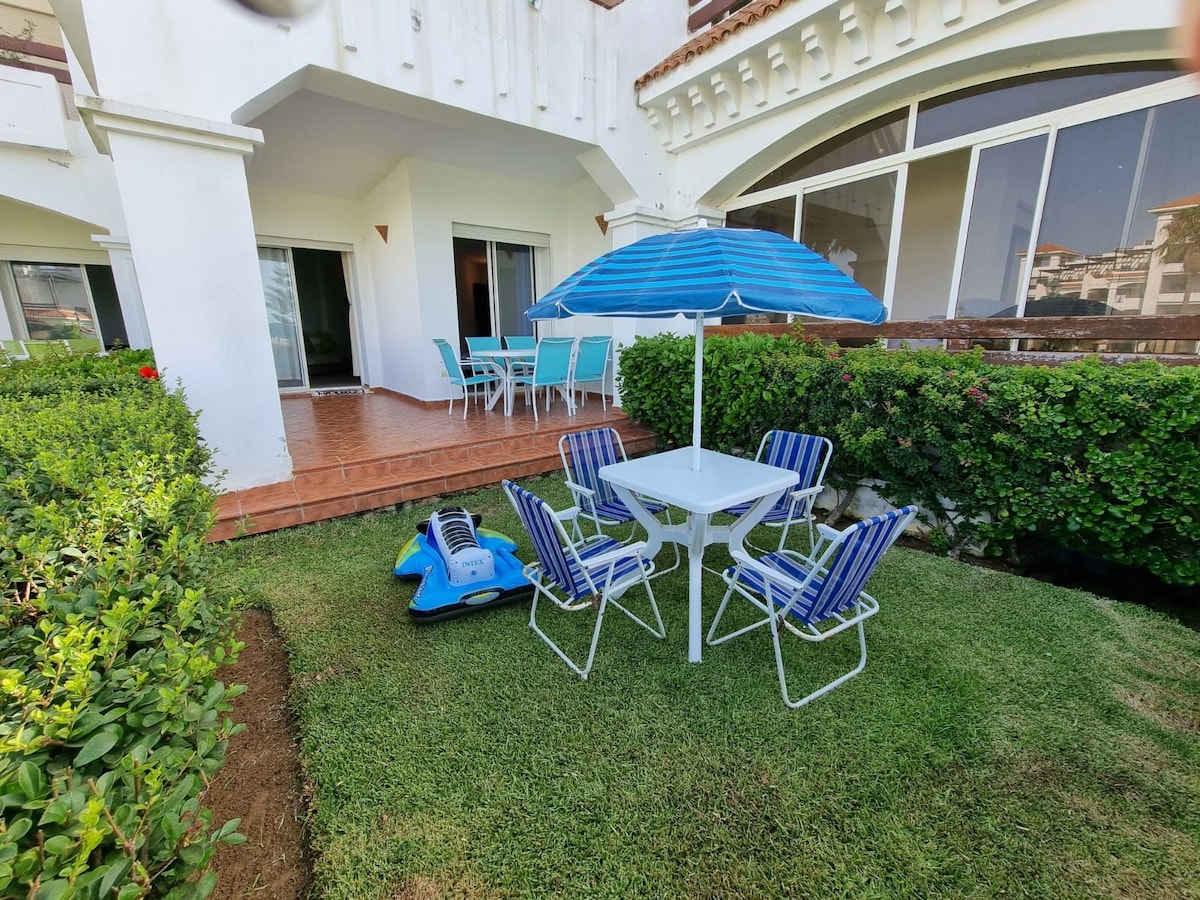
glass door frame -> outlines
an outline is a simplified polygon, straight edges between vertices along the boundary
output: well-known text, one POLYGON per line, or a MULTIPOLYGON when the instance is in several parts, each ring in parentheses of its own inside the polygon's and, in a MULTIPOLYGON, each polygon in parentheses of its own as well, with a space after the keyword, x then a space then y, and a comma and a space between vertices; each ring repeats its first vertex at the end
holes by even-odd
MULTIPOLYGON (((293 311, 298 330, 301 369, 303 386, 277 387, 281 394, 296 394, 310 391, 307 355, 304 347, 302 318, 300 314, 298 286, 296 281, 293 249, 322 250, 339 253, 342 261, 342 268, 349 308, 349 326, 351 342, 352 369, 362 385, 368 384, 365 361, 361 359, 360 349, 363 345, 358 314, 352 257, 353 245, 334 242, 306 240, 255 234, 256 251, 261 248, 284 251, 287 259, 291 289, 293 311)), ((266 303, 265 287, 263 296, 264 308, 266 303)))
MULTIPOLYGON (((535 302, 549 290, 550 256, 551 239, 549 234, 473 225, 463 223, 451 222, 452 238, 484 241, 487 262, 489 314, 493 337, 503 338, 500 314, 500 299, 498 290, 496 244, 504 244, 526 247, 530 250, 530 282, 532 290, 531 302, 535 302)), ((537 334, 536 323, 533 334, 537 334)))

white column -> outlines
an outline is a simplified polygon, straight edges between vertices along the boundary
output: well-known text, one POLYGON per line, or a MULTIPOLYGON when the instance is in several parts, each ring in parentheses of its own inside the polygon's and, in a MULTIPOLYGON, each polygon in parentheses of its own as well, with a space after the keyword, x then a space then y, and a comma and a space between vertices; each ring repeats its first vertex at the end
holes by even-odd
MULTIPOLYGON (((660 211, 629 204, 619 206, 605 216, 614 249, 627 245, 648 236, 673 230, 675 221, 660 211)), ((616 384, 615 374, 620 368, 620 346, 632 344, 635 337, 639 332, 639 322, 661 320, 642 320, 626 317, 616 317, 612 319, 613 329, 614 367, 613 406, 622 407, 620 394, 616 384)))
POLYGON ((126 332, 129 347, 133 349, 151 348, 152 344, 144 307, 136 275, 131 247, 127 238, 104 235, 92 235, 92 240, 108 252, 109 258, 126 332))
POLYGON ((253 129, 81 96, 76 102, 101 151, 112 155, 147 326, 165 383, 181 382, 191 407, 198 410, 201 434, 213 452, 217 471, 225 474, 220 487, 230 490, 287 480, 293 472, 284 431, 243 160, 263 138, 253 129))

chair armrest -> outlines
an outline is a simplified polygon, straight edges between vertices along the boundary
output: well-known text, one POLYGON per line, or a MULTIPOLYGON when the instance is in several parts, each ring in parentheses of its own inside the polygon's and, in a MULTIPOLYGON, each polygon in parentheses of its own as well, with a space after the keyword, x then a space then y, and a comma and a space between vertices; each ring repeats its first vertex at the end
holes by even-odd
POLYGON ((578 484, 566 479, 565 484, 573 493, 588 499, 594 498, 595 494, 594 490, 578 484))
POLYGON ((636 555, 640 556, 647 544, 643 540, 622 545, 604 553, 583 560, 584 568, 590 571, 621 559, 636 555))
POLYGON ((572 506, 559 511, 552 511, 555 518, 561 521, 568 521, 576 519, 580 513, 580 508, 577 506, 572 506))
POLYGON ((831 527, 824 523, 818 523, 816 527, 821 539, 828 540, 832 540, 840 535, 840 531, 831 527))
POLYGON ((814 497, 820 493, 823 489, 823 484, 796 490, 790 493, 791 499, 797 501, 809 497, 814 497))

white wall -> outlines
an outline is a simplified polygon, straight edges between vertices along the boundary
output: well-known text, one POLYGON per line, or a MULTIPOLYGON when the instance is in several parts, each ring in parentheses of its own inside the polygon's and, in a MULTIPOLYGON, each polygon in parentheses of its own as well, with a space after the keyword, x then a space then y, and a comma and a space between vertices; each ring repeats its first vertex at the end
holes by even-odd
POLYGON ((108 255, 90 239, 95 228, 90 224, 0 197, 0 259, 19 259, 23 261, 108 263, 108 255))
POLYGON ((363 301, 360 310, 363 354, 366 365, 363 381, 414 397, 425 398, 425 384, 418 365, 411 364, 408 357, 422 353, 421 338, 424 327, 424 309, 418 301, 418 284, 409 165, 406 161, 395 168, 362 202, 362 223, 375 234, 366 241, 366 252, 357 265, 363 301), (386 243, 375 229, 374 225, 388 225, 388 237, 386 243))
MULTIPOLYGON (((410 178, 413 221, 413 252, 416 276, 416 299, 420 309, 420 330, 414 330, 411 320, 394 324, 390 336, 390 372, 396 381, 386 385, 427 400, 449 396, 445 379, 440 376, 439 359, 430 338, 443 337, 454 343, 458 332, 452 237, 452 224, 457 223, 550 235, 551 284, 557 283, 585 261, 570 259, 567 189, 445 166, 420 160, 410 160, 407 165, 410 178)), ((381 310, 389 303, 380 295, 381 310)))

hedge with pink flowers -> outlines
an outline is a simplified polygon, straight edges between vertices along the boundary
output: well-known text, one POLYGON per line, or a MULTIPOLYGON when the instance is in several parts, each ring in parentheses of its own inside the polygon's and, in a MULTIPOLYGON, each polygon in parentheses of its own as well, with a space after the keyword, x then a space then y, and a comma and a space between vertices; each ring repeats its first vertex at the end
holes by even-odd
MULTIPOLYGON (((826 435, 835 443, 828 483, 847 490, 867 479, 879 479, 889 500, 936 511, 933 539, 949 549, 985 542, 989 552, 1001 556, 1029 539, 1092 553, 1121 564, 1142 567, 1170 583, 1200 585, 1200 387, 1200 371, 1194 367, 1167 367, 1151 361, 1111 367, 1092 360, 1056 367, 987 365, 978 354, 948 354, 939 350, 840 349, 796 334, 779 338, 752 334, 713 337, 705 342, 703 437, 705 447, 752 456, 765 430, 776 428, 826 435)), ((694 345, 690 337, 666 335, 639 339, 621 350, 618 380, 626 413, 655 429, 668 445, 690 444, 694 345)))

